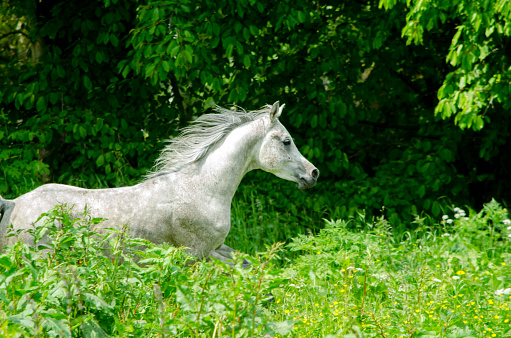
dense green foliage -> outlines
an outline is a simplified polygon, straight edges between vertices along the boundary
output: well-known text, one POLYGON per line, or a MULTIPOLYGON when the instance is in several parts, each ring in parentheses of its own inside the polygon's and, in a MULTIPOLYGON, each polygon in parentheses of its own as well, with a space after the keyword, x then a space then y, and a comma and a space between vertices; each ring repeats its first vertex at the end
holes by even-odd
MULTIPOLYGON (((79 219, 71 220, 66 206, 50 211, 40 227, 32 232, 39 238, 45 233, 52 238, 48 251, 43 252, 20 243, 10 246, 0 257, 0 336, 5 337, 256 337, 266 336, 273 337, 506 337, 510 335, 511 305, 511 227, 507 212, 493 200, 478 213, 455 208, 434 227, 426 227, 421 219, 415 219, 419 231, 398 233, 390 231, 392 224, 382 218, 369 223, 361 216, 349 221, 328 221, 324 229, 315 236, 300 235, 284 248, 279 243, 254 257, 236 255, 234 267, 216 261, 186 265, 184 251, 129 238, 129 229, 98 235, 93 230, 100 221, 85 214, 79 219), (250 269, 243 269, 240 265, 243 256, 254 264, 250 269), (291 251, 296 255, 293 262, 275 259, 287 256, 291 251), (141 244, 149 246, 145 252, 136 251, 141 244), (266 294, 271 291, 275 300, 269 303, 266 294), (106 243, 109 248, 109 257, 102 255, 106 243), (141 258, 137 265, 133 260, 135 252, 141 258)), ((240 250, 250 251, 241 244, 252 242, 252 237, 235 228, 240 250)))
MULTIPOLYGON (((287 104, 283 119, 303 154, 322 171, 314 199, 315 222, 324 216, 347 217, 364 208, 370 214, 384 213, 392 220, 412 220, 414 214, 428 213, 438 217, 453 200, 459 205, 479 206, 495 197, 506 205, 511 189, 509 181, 511 158, 506 144, 510 134, 509 95, 509 4, 505 1, 340 1, 332 2, 247 0, 241 1, 137 0, 57 1, 2 1, 0 32, 0 194, 10 199, 44 182, 60 182, 93 188, 134 183, 151 167, 163 140, 173 136, 177 128, 215 105, 235 104, 252 110, 277 100, 287 104), (457 125, 446 119, 452 115, 457 125)), ((267 179, 269 175, 255 174, 248 178, 261 184, 283 213, 311 197, 287 188, 290 184, 267 179), (271 186, 281 187, 285 194, 273 193, 271 186)))

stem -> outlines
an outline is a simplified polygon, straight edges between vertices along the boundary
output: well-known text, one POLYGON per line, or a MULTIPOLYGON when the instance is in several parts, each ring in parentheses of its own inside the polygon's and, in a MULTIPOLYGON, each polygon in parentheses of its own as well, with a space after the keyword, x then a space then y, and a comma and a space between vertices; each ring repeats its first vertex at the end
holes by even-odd
POLYGON ((232 284, 234 292, 234 300, 233 298, 234 304, 234 313, 232 325, 232 337, 235 337, 235 328, 236 320, 237 306, 236 297, 237 299, 236 288, 236 282, 234 278, 234 272, 236 264, 238 260, 238 256, 236 255, 234 255, 233 267, 231 269, 231 274, 232 284))
POLYGON ((274 257, 276 252, 285 244, 281 242, 280 242, 273 244, 269 252, 266 260, 260 268, 259 273, 260 273, 259 278, 256 294, 256 297, 253 309, 252 328, 252 333, 251 337, 254 338, 255 326, 256 307, 258 303, 260 296, 260 292, 264 276, 264 271, 270 260, 274 257))
POLYGON ((197 337, 199 337, 200 317, 203 308, 204 302, 204 295, 207 285, 208 282, 212 275, 214 270, 212 269, 208 274, 202 288, 201 297, 200 307, 196 318, 197 326, 195 332, 197 337))
POLYGON ((363 296, 362 303, 361 313, 364 314, 364 307, 366 295, 367 287, 367 276, 368 264, 366 264, 366 266, 364 280, 363 296))

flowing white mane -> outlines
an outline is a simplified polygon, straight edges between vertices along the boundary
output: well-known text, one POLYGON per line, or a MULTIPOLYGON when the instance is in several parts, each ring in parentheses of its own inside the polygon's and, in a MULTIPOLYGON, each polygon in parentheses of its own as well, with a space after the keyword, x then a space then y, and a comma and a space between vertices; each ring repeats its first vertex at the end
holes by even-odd
POLYGON ((269 113, 272 107, 271 105, 265 105, 261 110, 246 112, 243 108, 239 111, 235 111, 216 106, 215 113, 204 114, 195 120, 188 126, 184 128, 180 131, 180 135, 167 141, 168 143, 161 152, 153 168, 146 176, 147 179, 176 171, 183 167, 203 158, 213 146, 230 132, 236 128, 248 122, 254 121, 264 115, 269 113))

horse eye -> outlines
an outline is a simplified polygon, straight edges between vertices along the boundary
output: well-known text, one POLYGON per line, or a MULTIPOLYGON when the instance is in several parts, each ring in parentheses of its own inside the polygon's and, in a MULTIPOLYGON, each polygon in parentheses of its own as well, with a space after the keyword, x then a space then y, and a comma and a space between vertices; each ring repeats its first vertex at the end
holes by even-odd
POLYGON ((285 139, 283 142, 285 146, 289 146, 291 144, 291 140, 289 139, 285 139))

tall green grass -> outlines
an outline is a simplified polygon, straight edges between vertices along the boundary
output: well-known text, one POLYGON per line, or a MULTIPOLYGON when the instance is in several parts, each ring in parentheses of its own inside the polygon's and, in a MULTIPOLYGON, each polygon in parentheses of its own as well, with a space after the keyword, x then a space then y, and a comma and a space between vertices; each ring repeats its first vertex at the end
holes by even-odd
POLYGON ((219 262, 191 262, 182 249, 156 245, 129 237, 129 228, 100 235, 93 230, 101 220, 85 213, 79 220, 71 220, 65 205, 51 211, 41 221, 42 227, 32 230, 36 237, 50 235, 53 239, 48 250, 39 251, 20 243, 7 248, 0 256, 0 337, 11 337, 339 337, 511 337, 511 223, 507 211, 493 200, 478 212, 453 208, 438 220, 416 218, 406 231, 398 230, 385 218, 367 219, 361 213, 349 219, 323 221, 321 228, 308 208, 291 210, 282 205, 275 193, 262 194, 249 185, 239 190, 233 202, 231 231, 225 243, 238 250, 232 266, 219 262), (250 269, 243 269, 240 264, 245 258, 254 264, 250 269))

